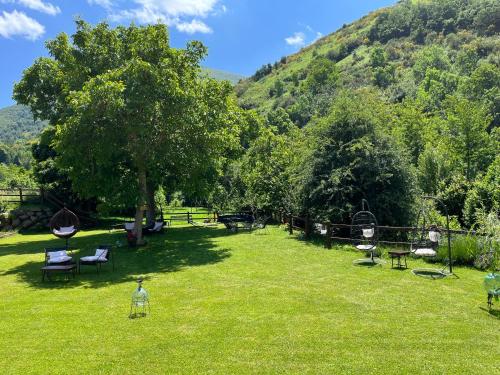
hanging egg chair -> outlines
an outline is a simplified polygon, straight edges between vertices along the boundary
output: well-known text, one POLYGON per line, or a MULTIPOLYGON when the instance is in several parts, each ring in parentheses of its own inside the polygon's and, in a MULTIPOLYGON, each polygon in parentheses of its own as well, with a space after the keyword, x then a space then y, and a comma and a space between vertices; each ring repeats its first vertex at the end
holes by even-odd
POLYGON ((351 230, 350 234, 351 240, 356 249, 370 256, 366 258, 355 260, 353 263, 357 265, 374 265, 383 263, 377 256, 378 224, 375 215, 370 211, 368 202, 364 199, 362 201, 362 210, 358 212, 353 216, 351 224, 351 230))
POLYGON ((438 249, 441 240, 442 232, 436 224, 430 224, 429 211, 429 207, 427 207, 426 202, 436 202, 441 205, 444 210, 446 218, 446 223, 445 234, 447 237, 447 246, 448 258, 445 265, 442 269, 426 268, 419 268, 412 270, 413 275, 434 279, 440 279, 448 276, 453 275, 451 245, 449 223, 449 218, 446 206, 440 200, 435 197, 424 195, 421 208, 417 217, 417 221, 413 235, 410 251, 415 257, 430 259, 436 259, 438 255, 438 249))
POLYGON ((66 248, 68 248, 68 242, 69 238, 73 237, 79 230, 80 224, 78 217, 71 211, 65 207, 64 207, 53 216, 50 221, 49 225, 53 235, 66 241, 66 248))

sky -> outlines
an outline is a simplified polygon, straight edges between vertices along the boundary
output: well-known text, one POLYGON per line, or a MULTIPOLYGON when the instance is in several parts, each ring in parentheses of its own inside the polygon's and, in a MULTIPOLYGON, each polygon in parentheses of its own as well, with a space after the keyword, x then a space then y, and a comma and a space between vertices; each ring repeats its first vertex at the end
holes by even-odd
POLYGON ((395 0, 181 0, 0 0, 0 108, 13 104, 12 91, 14 83, 20 80, 23 72, 38 57, 48 55, 43 44, 62 32, 72 35, 75 29, 74 21, 77 16, 93 24, 106 20, 111 25, 146 24, 163 22, 169 25, 171 46, 182 49, 189 40, 201 40, 208 48, 209 54, 202 65, 211 68, 249 76, 265 63, 271 63, 296 52, 301 48, 314 42, 317 38, 335 31, 345 23, 349 23, 378 8, 394 4, 395 0))

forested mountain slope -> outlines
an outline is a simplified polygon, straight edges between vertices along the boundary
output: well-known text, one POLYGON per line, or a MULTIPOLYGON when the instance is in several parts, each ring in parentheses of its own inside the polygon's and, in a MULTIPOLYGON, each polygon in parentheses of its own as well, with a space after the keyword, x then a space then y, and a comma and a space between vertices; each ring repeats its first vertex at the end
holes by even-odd
POLYGON ((253 122, 267 129, 251 145, 240 163, 231 166, 221 183, 223 196, 234 195, 236 204, 267 210, 276 209, 310 214, 314 217, 347 222, 362 198, 368 199, 382 222, 395 224, 410 223, 419 205, 418 197, 423 194, 438 196, 461 225, 471 226, 489 213, 498 219, 500 205, 500 0, 404 0, 391 7, 378 10, 273 64, 266 64, 251 77, 239 83, 235 88, 240 105, 247 109, 255 109, 253 122))
POLYGON ((498 68, 500 61, 500 2, 496 0, 435 0, 425 1, 405 0, 392 7, 378 10, 349 25, 344 25, 340 30, 321 39, 291 56, 282 58, 278 63, 265 65, 250 78, 240 83, 236 88, 242 106, 266 112, 279 107, 285 108, 295 122, 303 126, 315 114, 322 114, 326 102, 341 88, 377 87, 389 102, 398 102, 408 97, 413 98, 419 97, 430 105, 444 95, 457 90, 465 77, 482 74, 476 70, 483 65, 483 71, 498 68))
POLYGON ((41 131, 45 126, 45 122, 38 121, 34 121, 32 114, 28 107, 20 105, 14 105, 0 109, 0 143, 9 143, 7 144, 15 143, 16 141, 33 139, 38 136, 41 131))

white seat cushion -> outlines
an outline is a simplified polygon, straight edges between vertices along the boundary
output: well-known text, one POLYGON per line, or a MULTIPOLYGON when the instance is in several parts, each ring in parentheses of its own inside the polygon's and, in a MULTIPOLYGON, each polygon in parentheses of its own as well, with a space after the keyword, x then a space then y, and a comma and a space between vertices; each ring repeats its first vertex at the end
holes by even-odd
POLYGON ((48 262, 49 264, 53 264, 62 263, 69 261, 73 258, 67 255, 66 251, 62 250, 61 251, 57 251, 47 252, 48 258, 49 256, 48 262))
POLYGON ((87 256, 80 258, 81 261, 88 262, 94 262, 98 261, 99 257, 97 256, 87 256))
POLYGON ((414 251, 414 254, 418 256, 429 256, 429 257, 438 255, 436 254, 438 253, 434 250, 430 248, 419 248, 414 251))
POLYGON ((356 245, 356 248, 361 251, 369 251, 377 249, 375 248, 377 247, 372 245, 366 244, 359 244, 361 245, 356 245))
POLYGON ((96 249, 96 251, 95 255, 91 256, 89 256, 81 257, 80 260, 86 262, 106 262, 107 260, 106 258, 108 251, 107 249, 96 249))
POLYGON ((53 233, 57 235, 62 235, 62 236, 74 233, 76 230, 74 226, 71 226, 67 227, 60 227, 59 229, 55 229, 54 228, 53 233))

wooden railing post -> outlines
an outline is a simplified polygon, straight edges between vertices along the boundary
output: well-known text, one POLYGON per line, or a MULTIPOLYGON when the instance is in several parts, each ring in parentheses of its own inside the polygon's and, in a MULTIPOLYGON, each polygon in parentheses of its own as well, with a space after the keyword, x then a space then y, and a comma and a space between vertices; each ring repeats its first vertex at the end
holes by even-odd
POLYGON ((22 188, 19 188, 19 195, 20 203, 23 203, 23 195, 22 188))
POLYGON ((188 224, 191 223, 190 214, 189 210, 187 213, 187 220, 188 224))
POLYGON ((331 249, 332 245, 332 226, 330 222, 327 222, 326 227, 325 246, 325 248, 330 249, 331 249))
POLYGON ((289 234, 292 235, 293 233, 293 218, 292 214, 289 214, 288 221, 289 230, 289 234))

